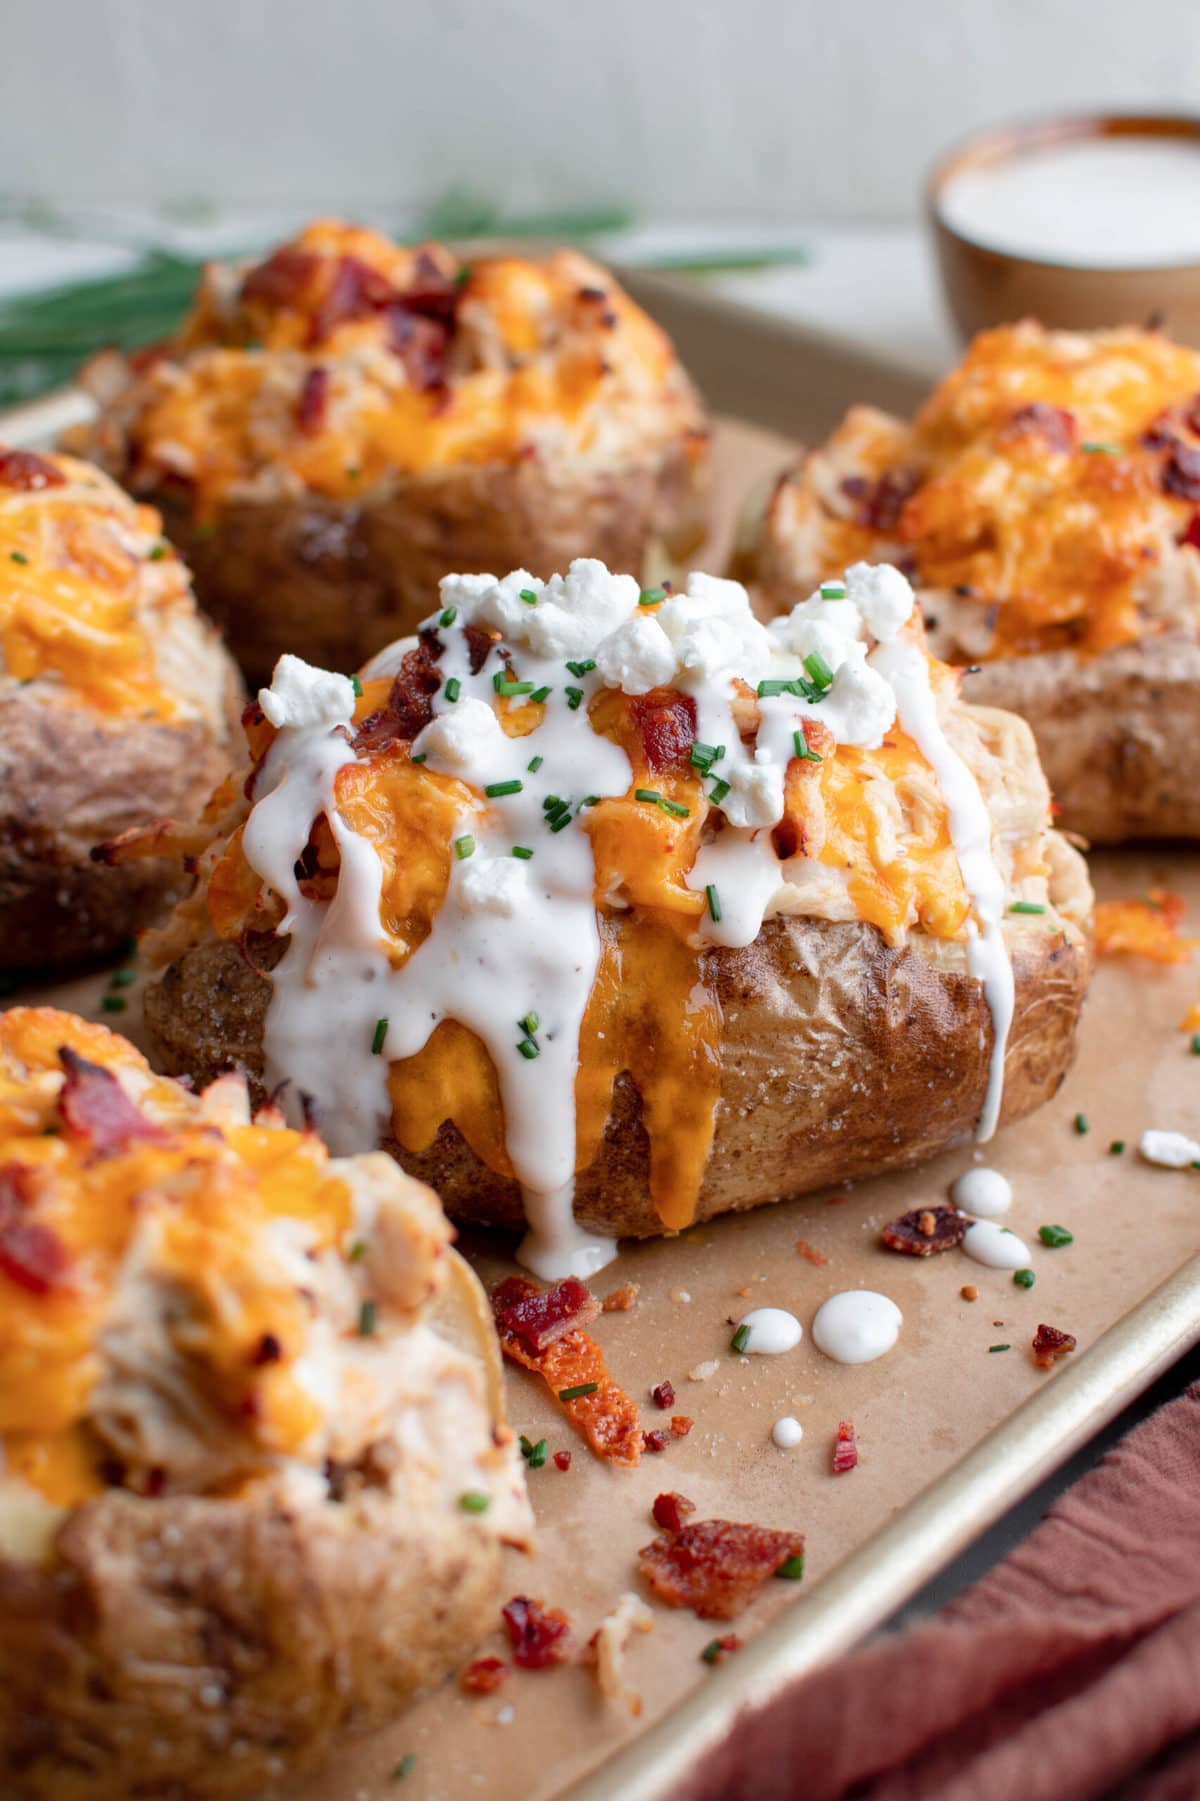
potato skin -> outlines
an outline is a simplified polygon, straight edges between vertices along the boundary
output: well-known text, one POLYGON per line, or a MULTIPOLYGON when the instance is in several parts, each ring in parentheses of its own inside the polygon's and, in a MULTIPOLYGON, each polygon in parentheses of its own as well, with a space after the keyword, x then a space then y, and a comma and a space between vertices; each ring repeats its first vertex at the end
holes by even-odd
MULTIPOLYGON (((869 924, 777 917, 746 950, 712 950, 706 956, 722 1009, 722 1084, 714 1143, 695 1215, 698 1221, 915 1163, 972 1136, 983 1103, 992 1037, 990 1016, 979 983, 966 973, 960 948, 912 934, 904 948, 891 949, 869 924)), ((207 1081, 234 1060, 262 1080, 261 1036, 271 988, 233 945, 213 942, 187 952, 146 993, 146 1021, 160 1067, 207 1081)), ((1007 1051, 1003 1121, 1017 1120, 1054 1094, 1072 1060, 1076 1025, 1091 968, 1091 949, 1084 937, 1027 915, 1006 925, 1016 978, 1016 1011, 1007 1051)), ((648 1195, 648 1142, 636 1089, 621 1077, 600 1155, 576 1180, 575 1214, 581 1224, 598 1233, 647 1237, 663 1230, 648 1195)), ((432 1147, 417 1156, 386 1142, 404 1168, 437 1188, 449 1213, 463 1220, 515 1228, 524 1221, 518 1186, 486 1169, 451 1125, 443 1125, 432 1147)), ((247 944, 247 954, 260 968, 270 968, 281 948, 266 938, 247 944)), ((604 930, 620 932, 620 920, 605 919, 604 930)))
POLYGON ((522 567, 544 580, 580 556, 597 556, 612 568, 640 572, 650 540, 660 536, 674 554, 684 555, 705 534, 708 479, 707 458, 695 455, 698 429, 651 458, 597 466, 568 456, 554 462, 533 455, 512 464, 465 466, 400 478, 358 502, 341 502, 313 494, 226 500, 211 525, 195 523, 189 492, 163 490, 144 496, 162 511, 166 532, 191 566, 198 602, 225 631, 228 644, 252 684, 268 682, 278 655, 289 650, 322 667, 350 671, 415 626, 436 607, 438 580, 449 572, 505 572, 522 567))
POLYGON ((307 1770, 326 1755, 336 1734, 386 1722, 417 1688, 443 1675, 495 1624, 501 1557, 498 1541, 461 1518, 420 1516, 369 1491, 361 1502, 289 1509, 244 1501, 183 1497, 149 1500, 114 1491, 77 1509, 58 1533, 56 1562, 46 1569, 0 1559, 0 1763, 5 1801, 224 1801, 258 1794, 282 1774, 307 1770))
POLYGON ((89 860, 92 846, 156 817, 196 818, 225 769, 227 754, 215 723, 104 715, 35 681, 25 685, 0 675, 0 971, 80 965, 116 953, 135 931, 155 921, 186 885, 178 859, 151 859, 115 869, 89 860))

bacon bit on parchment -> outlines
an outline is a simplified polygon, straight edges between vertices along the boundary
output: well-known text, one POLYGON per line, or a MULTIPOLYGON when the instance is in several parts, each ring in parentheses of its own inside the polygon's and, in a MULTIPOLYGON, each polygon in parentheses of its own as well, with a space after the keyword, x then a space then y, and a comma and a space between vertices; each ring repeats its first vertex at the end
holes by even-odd
POLYGON ((970 1223, 968 1217, 950 1205, 941 1204, 913 1210, 886 1224, 881 1235, 883 1244, 893 1251, 924 1257, 954 1248, 962 1242, 970 1223))
POLYGON ((603 1312, 624 1312, 632 1309, 640 1289, 640 1285, 636 1283, 628 1283, 606 1295, 601 1303, 603 1312))
POLYGON ((695 1421, 689 1416, 675 1415, 671 1417, 670 1427, 672 1434, 678 1437, 685 1437, 691 1430, 695 1421))
POLYGON ((533 1670, 542 1669, 566 1660, 570 1654, 569 1619, 561 1609, 545 1607, 539 1600, 524 1596, 515 1596, 501 1608, 501 1614, 513 1648, 514 1661, 520 1668, 533 1670))
POLYGON ((1160 963, 1171 964, 1187 961, 1198 941, 1180 934, 1186 904, 1180 894, 1154 887, 1146 898, 1103 901, 1095 906, 1095 942, 1097 954, 1104 956, 1122 954, 1141 956, 1160 963))
POLYGON ((651 1397, 657 1406, 665 1411, 675 1405, 675 1389, 668 1379, 651 1388, 651 1397))
POLYGON ((167 1135, 162 1127, 145 1118, 126 1093, 116 1075, 108 1068, 92 1063, 67 1046, 61 1046, 58 1054, 67 1076, 58 1097, 58 1111, 63 1124, 71 1131, 87 1141, 99 1155, 121 1152, 134 1142, 162 1142, 167 1135))
POLYGON ((720 1664, 743 1647, 743 1642, 739 1635, 730 1633, 713 1639, 704 1647, 700 1654, 701 1660, 709 1664, 720 1664))
POLYGON ((832 1457, 832 1474, 843 1474, 855 1468, 859 1460, 855 1429, 851 1421, 841 1421, 837 1428, 832 1457))
POLYGON ((570 1468, 572 1453, 568 1450, 560 1450, 553 1453, 553 1461, 557 1469, 564 1472, 570 1468))
POLYGON ((977 1300, 980 1292, 975 1284, 966 1284, 960 1290, 961 1297, 964 1301, 973 1302, 977 1300))
POLYGON ((1075 1337, 1052 1326, 1039 1323, 1032 1344, 1035 1360, 1039 1368, 1049 1368, 1062 1357, 1076 1348, 1077 1341, 1075 1337))
POLYGON ((805 1239, 798 1239, 795 1244, 797 1254, 816 1267, 823 1267, 828 1264, 829 1258, 805 1239))
POLYGON ((627 1679, 624 1669, 624 1657, 633 1633, 648 1633, 654 1630, 654 1619, 649 1609, 637 1594, 626 1593, 592 1636, 585 1650, 583 1661, 595 1670, 599 1688, 606 1699, 623 1702, 633 1716, 640 1716, 643 1706, 642 1697, 627 1679))
POLYGON ((569 1278, 555 1290, 543 1291, 527 1277, 510 1277, 500 1284, 491 1296, 500 1340, 505 1356, 542 1376, 555 1399, 597 1455, 619 1465, 634 1466, 640 1461, 643 1446, 638 1410, 631 1398, 609 1377, 600 1345, 571 1320, 591 1320, 600 1309, 593 1295, 576 1278, 569 1278), (563 1320, 559 1335, 533 1350, 509 1324, 516 1317, 524 1327, 526 1342, 563 1320), (558 1401, 563 1391, 594 1385, 594 1391, 567 1402, 558 1401), (564 1288, 568 1295, 554 1299, 564 1288))
POLYGON ((752 1294, 753 1290, 752 1285, 745 1284, 738 1288, 736 1292, 739 1298, 747 1298, 752 1294))
POLYGON ((655 1524, 664 1530, 676 1534, 681 1531, 688 1517, 696 1512, 696 1504, 677 1491, 662 1492, 655 1498, 652 1508, 652 1517, 655 1524))
POLYGON ((666 1450, 670 1442, 671 1434, 661 1429, 655 1429, 642 1432, 643 1449, 648 1453, 660 1453, 666 1450))
POLYGON ((504 1683, 510 1673, 508 1665, 500 1658, 495 1656, 484 1656, 473 1661, 460 1673, 459 1686, 465 1693, 488 1694, 494 1692, 504 1683))
POLYGON ((639 1571, 659 1599, 670 1606, 690 1607, 701 1618, 731 1619, 743 1610, 764 1582, 803 1554, 804 1536, 716 1519, 687 1523, 679 1533, 662 1535, 639 1552, 639 1571))

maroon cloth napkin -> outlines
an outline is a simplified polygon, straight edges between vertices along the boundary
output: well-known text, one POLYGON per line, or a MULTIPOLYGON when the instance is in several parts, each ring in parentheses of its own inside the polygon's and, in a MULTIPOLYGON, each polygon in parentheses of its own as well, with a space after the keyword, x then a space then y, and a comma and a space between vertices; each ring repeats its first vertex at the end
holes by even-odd
POLYGON ((1043 1523, 1020 1548, 932 1621, 909 1633, 880 1640, 795 1684, 767 1708, 744 1715, 698 1776, 680 1788, 676 1801, 835 1801, 848 1795, 874 1801, 1078 1801, 1120 1796, 1123 1801, 1197 1801, 1200 1796, 1200 1383, 1125 1437, 1096 1468, 1057 1501, 1043 1523))

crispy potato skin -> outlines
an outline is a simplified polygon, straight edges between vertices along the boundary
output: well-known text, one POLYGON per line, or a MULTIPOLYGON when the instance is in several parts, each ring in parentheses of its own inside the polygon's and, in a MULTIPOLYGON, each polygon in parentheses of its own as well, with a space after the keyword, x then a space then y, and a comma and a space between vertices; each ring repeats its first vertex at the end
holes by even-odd
POLYGON ((504 572, 521 567, 545 579, 579 556, 596 556, 615 569, 641 571, 649 542, 657 535, 679 556, 699 542, 706 525, 708 466, 683 439, 653 460, 600 467, 567 458, 552 464, 534 455, 510 465, 465 466, 403 479, 355 504, 314 496, 228 500, 210 526, 195 524, 189 495, 164 490, 147 496, 163 513, 166 532, 191 566, 198 602, 225 631, 228 645, 253 684, 269 681, 277 656, 289 650, 320 666, 352 671, 396 638, 411 632, 435 605, 439 579, 450 572, 504 572))
POLYGON ((243 1501, 180 1497, 149 1501, 115 1491, 77 1509, 57 1534, 55 1563, 45 1569, 0 1559, 0 1764, 5 1801, 222 1801, 259 1794, 285 1770, 291 1775, 319 1763, 338 1733, 381 1724, 420 1686, 444 1675, 495 1622, 502 1555, 497 1541, 455 1518, 414 1518, 402 1503, 323 1504, 290 1510, 243 1501))
MULTIPOLYGON (((972 1136, 984 1097, 992 1032, 983 991, 948 947, 914 934, 904 948, 890 949, 871 925, 778 917, 744 950, 714 950, 707 955, 723 1016, 723 1069, 715 1138, 696 1213, 698 1221, 917 1162, 972 1136)), ((263 1024, 271 987, 232 944, 213 942, 184 954, 146 994, 146 1020, 160 1067, 207 1081, 235 1061, 261 1082, 263 1024)), ((1016 977, 1016 1011, 1007 1051, 1003 1121, 1019 1119, 1055 1093, 1072 1059, 1076 1026, 1092 963, 1087 941, 1028 916, 1007 926, 1016 977)), ((621 1077, 600 1157, 576 1179, 575 1214, 595 1232, 646 1237, 662 1230, 648 1197, 648 1144, 638 1095, 629 1078, 621 1077)), ((518 1185, 487 1170, 451 1125, 443 1125, 435 1142, 418 1156, 386 1143, 404 1168, 437 1188, 449 1213, 461 1219, 514 1228, 524 1220, 518 1185)), ((253 964, 267 970, 281 954, 279 944, 264 938, 246 947, 253 964)))
POLYGON ((196 817, 225 769, 227 754, 210 724, 108 716, 66 701, 37 681, 25 686, 0 676, 0 971, 80 965, 116 952, 135 931, 157 919, 186 884, 177 859, 155 859, 114 869, 90 861, 92 846, 157 816, 196 817))

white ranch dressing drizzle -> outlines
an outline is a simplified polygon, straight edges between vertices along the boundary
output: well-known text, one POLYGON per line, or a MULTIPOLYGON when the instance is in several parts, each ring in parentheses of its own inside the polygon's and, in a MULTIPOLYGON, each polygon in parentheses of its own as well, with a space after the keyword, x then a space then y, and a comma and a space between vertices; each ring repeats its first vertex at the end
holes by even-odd
POLYGON ((968 922, 967 953, 969 972, 981 981, 992 1022, 993 1039, 985 1097, 977 1128, 978 1141, 987 1142, 995 1132, 1002 1101, 1006 1046, 1014 1009, 1015 981, 1003 930, 1005 888, 991 851, 991 819, 975 779, 945 736, 930 681, 928 660, 912 642, 898 639, 878 647, 869 660, 887 678, 895 693, 900 727, 912 738, 934 771, 948 808, 950 832, 965 886, 980 923, 968 922))
POLYGON ((1003 1217, 1009 1210, 1013 1196, 1012 1185, 1002 1173, 989 1167, 977 1167, 966 1171, 953 1183, 952 1198, 959 1210, 975 1217, 989 1219, 1003 1217))
POLYGON ((1015 1234, 986 1218, 977 1221, 969 1227, 962 1241, 962 1249, 976 1261, 990 1268, 1015 1270, 1027 1267, 1031 1259, 1030 1248, 1015 1234))
POLYGON ((801 1322, 790 1311, 774 1308, 760 1308, 748 1312, 739 1322, 739 1328, 747 1328, 749 1336, 741 1348, 743 1354, 778 1355, 793 1349, 802 1340, 803 1328, 801 1322))
POLYGON ((812 1338, 818 1349, 831 1359, 844 1364, 859 1364, 875 1360, 892 1349, 897 1341, 903 1320, 902 1312, 890 1298, 874 1291, 852 1290, 835 1294, 819 1308, 812 1325, 812 1338))

